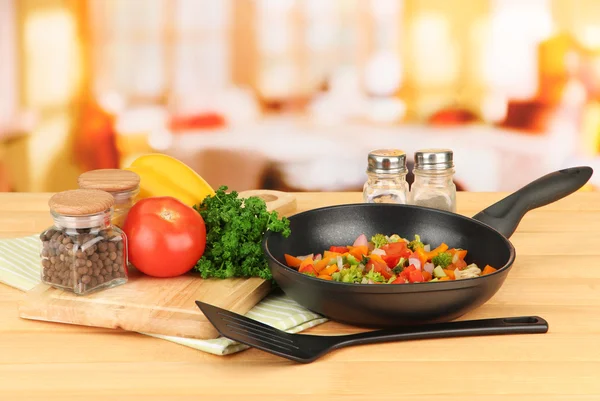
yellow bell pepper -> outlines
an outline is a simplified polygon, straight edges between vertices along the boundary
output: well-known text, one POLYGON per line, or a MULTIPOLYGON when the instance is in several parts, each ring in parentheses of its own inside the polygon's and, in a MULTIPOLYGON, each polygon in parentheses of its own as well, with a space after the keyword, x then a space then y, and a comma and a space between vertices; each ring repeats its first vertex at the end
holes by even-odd
POLYGON ((215 193, 213 189, 204 179, 188 166, 177 159, 167 155, 161 154, 148 154, 139 157, 133 161, 130 167, 124 169, 135 172, 140 176, 140 192, 137 198, 142 199, 150 197, 163 196, 171 196, 181 201, 189 206, 193 206, 201 203, 205 197, 214 195, 215 193))

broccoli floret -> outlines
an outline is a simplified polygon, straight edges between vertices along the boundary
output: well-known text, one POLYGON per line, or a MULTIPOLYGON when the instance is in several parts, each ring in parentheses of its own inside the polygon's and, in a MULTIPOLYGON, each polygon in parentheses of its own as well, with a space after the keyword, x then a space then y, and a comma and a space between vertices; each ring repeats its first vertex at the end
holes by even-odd
POLYGON ((343 258, 343 264, 358 265, 359 263, 359 262, 354 256, 350 254, 344 257, 343 258))
POLYGON ((382 283, 387 281, 379 272, 375 272, 372 268, 366 275, 363 276, 368 280, 370 280, 374 282, 378 282, 382 283))
POLYGON ((342 276, 342 280, 340 281, 347 282, 351 282, 356 283, 360 282, 363 276, 362 271, 358 266, 359 265, 354 265, 349 268, 350 269, 345 269, 341 271, 342 276))
POLYGON ((415 235, 415 239, 414 240, 409 242, 408 247, 410 250, 414 252, 417 248, 424 248, 424 246, 423 241, 422 243, 419 235, 415 235))
POLYGON ((393 235, 389 237, 389 243, 394 243, 398 242, 402 239, 399 235, 395 234, 393 234, 393 235))
POLYGON ((388 241, 385 236, 386 235, 381 234, 377 234, 373 236, 372 235, 371 241, 374 245, 375 248, 379 248, 384 245, 388 243, 388 241))
POLYGON ((360 283, 362 279, 363 275, 361 270, 358 265, 354 265, 349 268, 346 268, 338 272, 333 273, 332 276, 333 280, 341 282, 352 283, 360 283))
POLYGON ((440 252, 438 255, 432 258, 432 262, 436 267, 438 266, 442 266, 440 267, 445 268, 448 266, 452 263, 453 255, 447 252, 440 252))

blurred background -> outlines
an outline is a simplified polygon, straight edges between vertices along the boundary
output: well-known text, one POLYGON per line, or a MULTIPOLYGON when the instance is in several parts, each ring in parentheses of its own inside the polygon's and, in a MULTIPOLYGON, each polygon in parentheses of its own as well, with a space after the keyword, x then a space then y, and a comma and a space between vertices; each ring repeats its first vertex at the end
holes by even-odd
MULTIPOLYGON (((587 164, 600 170, 600 0, 0 0, 0 191, 58 191, 75 187, 78 174, 91 169, 125 167, 141 153, 158 152, 175 156, 195 169, 214 187, 224 184, 236 190, 259 188, 301 191, 351 191, 363 189, 368 151, 384 147, 404 149, 412 165, 412 152, 424 147, 450 147, 455 153, 458 188, 471 191, 512 191, 546 173, 567 166, 587 164)), ((600 188, 596 173, 585 190, 600 188)))

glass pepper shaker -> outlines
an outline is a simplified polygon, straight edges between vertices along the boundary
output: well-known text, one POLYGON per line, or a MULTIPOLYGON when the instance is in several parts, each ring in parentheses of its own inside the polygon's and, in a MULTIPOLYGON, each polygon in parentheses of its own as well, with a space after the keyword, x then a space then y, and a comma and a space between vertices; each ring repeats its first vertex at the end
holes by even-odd
POLYGON ((452 212, 456 212, 456 187, 453 181, 454 174, 453 151, 449 149, 424 149, 415 152, 415 163, 413 172, 414 176, 414 182, 411 187, 409 198, 409 203, 413 205, 428 207, 452 212))
POLYGON ((82 295, 104 288, 125 284, 128 279, 128 269, 127 242, 125 234, 111 223, 114 200, 110 193, 100 190, 79 189, 56 193, 49 201, 50 211, 54 221, 54 225, 41 233, 40 238, 42 242, 41 259, 42 266, 41 275, 42 282, 51 286, 82 295))
POLYGON ((82 174, 78 177, 78 186, 82 189, 93 189, 102 190, 108 192, 114 197, 115 201, 112 224, 120 228, 123 227, 126 217, 130 209, 135 203, 139 194, 140 176, 133 171, 118 169, 100 169, 88 171, 82 174))
POLYGON ((378 149, 370 152, 368 156, 368 163, 367 174, 368 178, 363 187, 363 200, 367 203, 387 203, 406 204, 408 200, 409 188, 406 179, 407 172, 405 152, 395 149, 378 149))

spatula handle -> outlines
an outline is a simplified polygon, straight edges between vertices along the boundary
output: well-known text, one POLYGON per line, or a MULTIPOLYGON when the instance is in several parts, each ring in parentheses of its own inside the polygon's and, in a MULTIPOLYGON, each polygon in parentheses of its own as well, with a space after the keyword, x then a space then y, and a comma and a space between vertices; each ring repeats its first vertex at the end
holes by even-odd
POLYGON ((338 341, 333 348, 337 348, 354 345, 410 340, 439 338, 456 337, 513 334, 525 334, 546 333, 549 327, 546 320, 537 316, 523 316, 519 317, 498 318, 460 321, 413 326, 404 328, 379 330, 335 337, 338 341))

